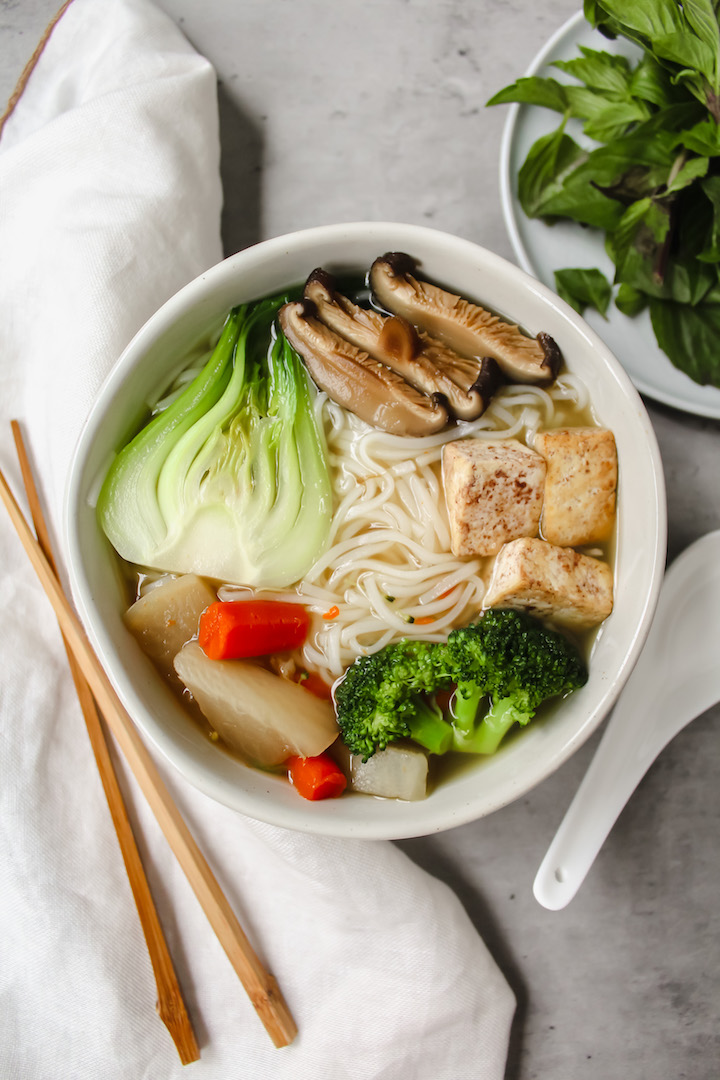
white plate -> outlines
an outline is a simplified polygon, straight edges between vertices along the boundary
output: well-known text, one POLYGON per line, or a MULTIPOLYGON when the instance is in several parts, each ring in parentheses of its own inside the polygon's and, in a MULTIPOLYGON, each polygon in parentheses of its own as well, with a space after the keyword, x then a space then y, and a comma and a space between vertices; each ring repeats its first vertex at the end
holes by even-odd
MULTIPOLYGON (((545 108, 513 104, 505 127, 501 150, 501 195, 505 220, 517 258, 523 268, 554 290, 554 270, 566 267, 599 267, 612 282, 614 267, 604 250, 602 233, 568 221, 561 221, 551 226, 525 216, 516 195, 516 178, 530 148, 537 138, 555 129, 559 122, 559 114, 545 108)), ((720 389, 699 385, 675 367, 657 345, 647 310, 631 320, 610 304, 607 321, 595 310, 587 308, 584 318, 602 338, 624 366, 638 390, 655 400, 701 416, 720 418, 720 389)), ((592 29, 580 11, 564 24, 537 55, 526 75, 551 75, 561 81, 564 73, 546 66, 551 62, 576 58, 580 45, 637 58, 639 51, 622 38, 611 42, 592 29)), ((578 142, 583 140, 578 130, 572 130, 569 124, 568 130, 578 142)))

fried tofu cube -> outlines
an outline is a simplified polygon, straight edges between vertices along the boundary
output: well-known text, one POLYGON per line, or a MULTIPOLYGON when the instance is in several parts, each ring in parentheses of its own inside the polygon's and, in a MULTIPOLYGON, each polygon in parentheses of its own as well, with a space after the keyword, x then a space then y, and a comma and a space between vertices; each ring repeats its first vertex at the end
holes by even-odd
POLYGON ((484 607, 507 607, 522 610, 572 628, 587 628, 602 622, 613 609, 613 578, 609 565, 603 561, 577 552, 572 548, 553 545, 540 538, 520 538, 505 545, 496 558, 490 583, 484 601, 484 607))
POLYGON ((452 553, 456 555, 495 555, 506 542, 514 538, 538 535, 546 468, 545 461, 540 455, 517 440, 490 441, 476 438, 467 438, 445 445, 443 452, 443 480, 450 527, 452 553))
POLYGON ((564 546, 580 546, 605 541, 610 535, 614 523, 618 470, 615 440, 611 431, 598 428, 568 428, 541 433, 535 437, 534 447, 546 460, 547 468, 541 528, 543 537, 553 544, 564 546))

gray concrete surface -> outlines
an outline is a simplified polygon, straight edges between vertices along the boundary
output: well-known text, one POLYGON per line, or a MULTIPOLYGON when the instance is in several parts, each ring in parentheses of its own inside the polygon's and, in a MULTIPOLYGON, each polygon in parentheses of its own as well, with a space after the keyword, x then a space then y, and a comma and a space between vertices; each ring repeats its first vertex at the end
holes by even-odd
MULTIPOLYGON (((472 239, 513 259, 500 211, 497 162, 505 109, 484 109, 486 98, 522 72, 541 44, 580 4, 571 0, 353 0, 332 4, 311 0, 159 0, 197 48, 211 59, 219 72, 226 200, 224 235, 228 253, 264 238, 313 224, 358 219, 401 220, 428 224, 472 239)), ((714 1080, 720 1073, 720 946, 718 828, 720 821, 720 708, 715 707, 678 736, 655 763, 620 818, 576 900, 560 913, 539 908, 530 891, 536 870, 591 758, 597 737, 527 797, 484 820, 429 839, 406 841, 401 846, 414 860, 454 887, 520 1000, 507 1067, 507 1080, 714 1080)), ((720 527, 720 424, 646 402, 662 451, 668 489, 670 557, 705 532, 720 527)), ((59 0, 0 0, 0 98, 6 98, 59 0)))

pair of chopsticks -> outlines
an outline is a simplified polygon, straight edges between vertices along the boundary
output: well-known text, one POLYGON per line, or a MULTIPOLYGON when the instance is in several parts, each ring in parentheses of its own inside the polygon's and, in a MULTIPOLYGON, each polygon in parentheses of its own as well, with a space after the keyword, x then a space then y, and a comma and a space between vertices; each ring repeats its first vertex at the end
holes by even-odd
POLYGON ((149 951, 158 990, 157 1011, 172 1036, 183 1065, 198 1059, 200 1054, 134 838, 99 716, 103 717, 116 740, 218 938, 276 1048, 290 1044, 298 1031, 274 977, 262 965, 160 776, 133 723, 113 689, 63 591, 59 578, 42 509, 18 423, 12 420, 12 428, 37 538, 32 532, 1 470, 0 495, 24 548, 56 614, 68 654, 68 659, 118 838, 149 951))

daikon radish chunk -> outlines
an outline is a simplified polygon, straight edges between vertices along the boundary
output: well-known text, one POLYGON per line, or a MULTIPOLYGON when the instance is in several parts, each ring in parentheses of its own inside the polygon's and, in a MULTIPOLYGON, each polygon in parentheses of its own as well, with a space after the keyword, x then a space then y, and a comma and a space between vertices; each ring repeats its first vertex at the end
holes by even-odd
POLYGON ((307 757, 319 755, 337 738, 338 731, 333 708, 329 701, 320 699, 296 684, 254 663, 242 660, 211 660, 194 640, 180 650, 174 661, 175 672, 192 694, 205 717, 226 744, 252 762, 264 766, 278 765, 293 755, 307 757))
POLYGON ((383 750, 375 752, 365 763, 359 755, 351 755, 349 769, 351 790, 373 795, 410 801, 426 798, 428 767, 428 758, 421 749, 410 746, 400 746, 391 744, 383 750))
POLYGON ((161 667, 171 673, 174 658, 184 644, 197 634, 199 618, 203 611, 217 599, 215 593, 204 580, 192 573, 175 578, 170 578, 152 588, 134 603, 126 612, 124 618, 125 623, 138 640, 144 651, 161 667))

